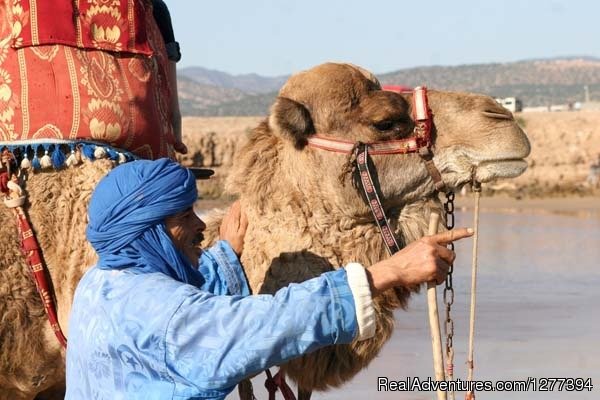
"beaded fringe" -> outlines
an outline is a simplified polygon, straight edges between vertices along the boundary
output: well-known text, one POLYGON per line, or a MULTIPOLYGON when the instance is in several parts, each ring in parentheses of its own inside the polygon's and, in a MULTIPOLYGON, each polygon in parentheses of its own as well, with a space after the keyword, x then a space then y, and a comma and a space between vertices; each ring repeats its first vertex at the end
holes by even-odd
POLYGON ((46 143, 37 144, 33 143, 12 145, 8 144, 4 145, 0 144, 0 149, 6 149, 14 155, 16 163, 21 169, 28 170, 38 171, 52 168, 57 169, 79 165, 85 159, 92 161, 99 159, 108 159, 113 160, 116 164, 121 164, 138 158, 133 153, 114 148, 110 146, 87 142, 73 142, 69 143, 60 143, 56 144, 46 143))

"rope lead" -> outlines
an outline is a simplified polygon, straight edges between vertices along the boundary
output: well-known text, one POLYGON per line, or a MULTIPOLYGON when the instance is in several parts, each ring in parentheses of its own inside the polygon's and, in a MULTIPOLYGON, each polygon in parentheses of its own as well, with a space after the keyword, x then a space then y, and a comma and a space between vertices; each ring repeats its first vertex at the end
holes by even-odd
MULTIPOLYGON (((478 263, 478 233, 481 189, 481 185, 478 181, 473 180, 473 188, 475 204, 473 228, 475 232, 473 238, 472 267, 471 294, 470 316, 469 333, 469 346, 467 364, 468 372, 467 381, 472 381, 474 372, 474 337, 475 321, 476 299, 477 261, 478 263)), ((468 391, 465 396, 465 400, 475 400, 475 395, 474 391, 468 391)))

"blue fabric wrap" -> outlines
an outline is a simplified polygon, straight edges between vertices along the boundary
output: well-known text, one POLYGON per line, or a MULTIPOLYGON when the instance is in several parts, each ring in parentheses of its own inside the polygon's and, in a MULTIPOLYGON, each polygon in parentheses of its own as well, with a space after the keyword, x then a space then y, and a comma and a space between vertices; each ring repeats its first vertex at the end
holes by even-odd
POLYGON ((154 161, 140 160, 121 165, 110 172, 99 183, 92 196, 88 210, 89 221, 86 233, 88 239, 100 257, 97 266, 101 269, 121 269, 135 267, 141 268, 145 272, 161 272, 177 280, 199 287, 203 282, 202 276, 194 269, 192 265, 175 247, 165 228, 164 219, 192 206, 197 199, 197 191, 193 174, 172 160, 164 158, 154 161))

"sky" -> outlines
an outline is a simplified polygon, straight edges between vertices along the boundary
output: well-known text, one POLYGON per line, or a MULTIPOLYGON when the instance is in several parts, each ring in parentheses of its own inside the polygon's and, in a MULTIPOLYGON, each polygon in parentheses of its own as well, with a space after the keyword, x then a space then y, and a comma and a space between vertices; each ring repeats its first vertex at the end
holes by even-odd
POLYGON ((583 55, 600 57, 600 0, 457 0, 437 1, 415 0, 194 0, 165 0, 171 12, 176 39, 180 43, 183 56, 178 67, 200 66, 234 74, 256 73, 266 76, 287 75, 327 61, 342 61, 360 65, 375 73, 383 73, 416 66, 449 65, 516 61, 525 59, 583 55))

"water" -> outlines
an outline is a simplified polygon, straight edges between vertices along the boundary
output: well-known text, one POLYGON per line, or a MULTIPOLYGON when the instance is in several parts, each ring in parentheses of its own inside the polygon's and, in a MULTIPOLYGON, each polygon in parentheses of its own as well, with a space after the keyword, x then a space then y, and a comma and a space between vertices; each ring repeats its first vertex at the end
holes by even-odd
MULTIPOLYGON (((542 392, 479 392, 477 399, 600 399, 600 219, 555 215, 506 214, 483 213, 480 219, 480 239, 477 312, 475 346, 475 380, 525 380, 529 377, 576 378, 592 378, 593 391, 573 392, 560 391, 542 392)), ((315 393, 312 399, 414 399, 435 399, 435 392, 377 392, 377 377, 384 377, 398 381, 411 377, 426 379, 433 374, 425 291, 414 298, 408 311, 396 312, 397 329, 377 359, 344 387, 324 393, 315 393)), ((468 331, 471 246, 471 239, 458 243, 454 282, 456 293, 453 315, 455 322, 455 377, 465 379, 468 331)), ((264 376, 253 379, 258 399, 268 398, 262 387, 264 376)), ((472 214, 457 213, 457 226, 471 226, 472 214)), ((441 303, 441 289, 437 295, 441 303)), ((456 399, 464 399, 461 392, 456 399)), ((440 313, 445 310, 440 303, 440 313)))

